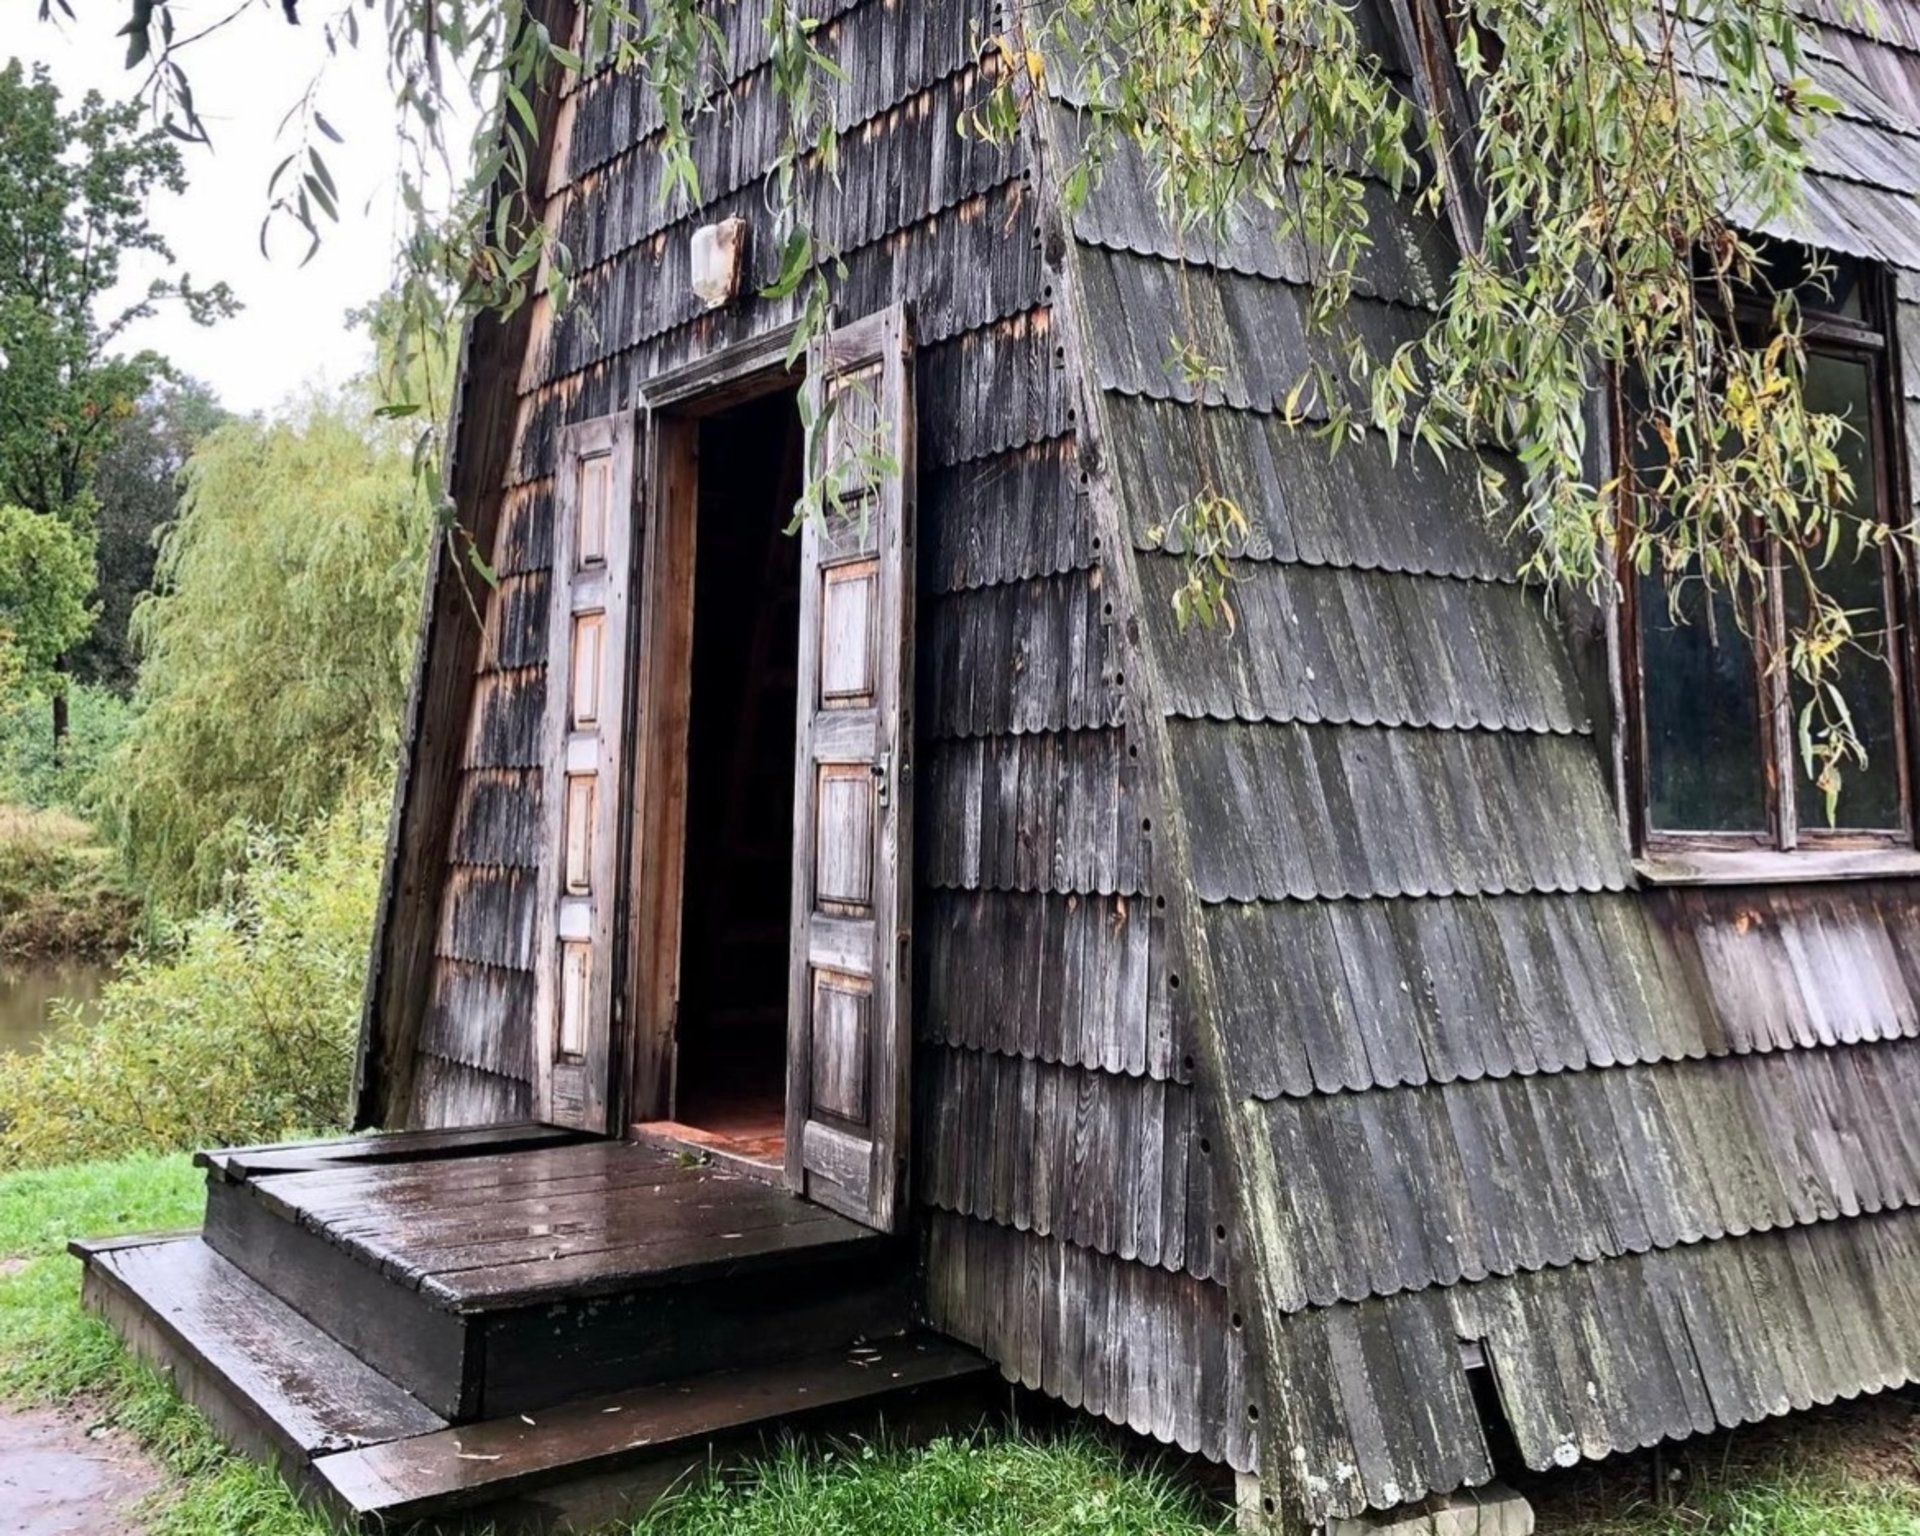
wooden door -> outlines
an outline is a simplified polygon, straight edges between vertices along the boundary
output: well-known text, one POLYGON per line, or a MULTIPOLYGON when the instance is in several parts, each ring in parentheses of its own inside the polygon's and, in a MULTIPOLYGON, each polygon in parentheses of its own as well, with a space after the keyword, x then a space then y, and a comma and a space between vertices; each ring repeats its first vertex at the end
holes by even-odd
POLYGON ((542 744, 543 826, 536 921, 536 1117, 547 1122, 605 1133, 611 1129, 614 936, 620 807, 620 758, 626 695, 631 553, 633 546, 635 413, 623 412, 563 430, 555 486, 546 712, 542 744))
POLYGON ((902 305, 830 331, 810 349, 805 394, 810 484, 820 493, 803 529, 785 1158, 788 1183, 809 1197, 885 1231, 900 1220, 908 1148, 912 787, 914 424, 912 326, 902 305))

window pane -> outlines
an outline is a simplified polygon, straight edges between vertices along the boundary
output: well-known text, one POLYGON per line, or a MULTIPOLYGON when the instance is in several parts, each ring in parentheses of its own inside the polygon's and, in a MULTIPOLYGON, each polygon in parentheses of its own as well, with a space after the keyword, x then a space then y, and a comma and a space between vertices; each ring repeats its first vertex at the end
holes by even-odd
POLYGON ((1717 590, 1710 606, 1698 582, 1687 584, 1676 621, 1664 580, 1656 573, 1640 579, 1638 597, 1641 628, 1649 827, 1663 831, 1766 831, 1767 823, 1757 678, 1751 644, 1736 620, 1731 598, 1717 590))
MULTIPOLYGON (((1829 597, 1851 613, 1857 644, 1841 657, 1836 679, 1868 758, 1867 767, 1845 766, 1834 826, 1854 830, 1896 830, 1900 824, 1900 786, 1894 680, 1889 661, 1890 636, 1884 584, 1885 550, 1857 551, 1856 529, 1849 523, 1829 565, 1816 571, 1815 581, 1829 597)), ((1872 441, 1871 374, 1866 363, 1816 354, 1809 359, 1806 393, 1809 409, 1842 417, 1850 424, 1838 450, 1854 484, 1854 511, 1870 516, 1877 506, 1878 464, 1872 441)), ((1807 830, 1826 827, 1825 799, 1812 782, 1802 757, 1799 820, 1807 830)), ((1788 620, 1795 626, 1803 623, 1807 604, 1797 573, 1788 568, 1788 620)), ((1794 687, 1796 742, 1800 707, 1808 693, 1796 680, 1794 687)))

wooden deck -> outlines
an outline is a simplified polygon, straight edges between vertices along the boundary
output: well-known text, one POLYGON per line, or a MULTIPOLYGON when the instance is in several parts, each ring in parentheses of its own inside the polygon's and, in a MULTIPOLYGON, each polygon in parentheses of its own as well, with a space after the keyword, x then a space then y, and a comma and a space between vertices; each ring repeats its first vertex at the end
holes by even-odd
POLYGON ((690 1153, 652 1144, 594 1141, 431 1162, 347 1165, 250 1179, 253 1197, 282 1219, 313 1233, 447 1310, 477 1312, 633 1290, 664 1279, 679 1284, 717 1274, 739 1275, 765 1266, 888 1246, 878 1234, 754 1177, 690 1153))
POLYGON ((168 1369, 236 1445, 277 1459, 331 1507, 370 1522, 474 1512, 520 1528, 632 1507, 699 1465, 719 1443, 744 1447, 801 1414, 861 1414, 952 1383, 971 1384, 970 1412, 989 1373, 975 1354, 912 1327, 910 1254, 903 1245, 717 1161, 655 1145, 582 1140, 541 1128, 515 1127, 207 1153, 209 1205, 204 1234, 74 1245, 86 1265, 86 1297, 141 1354, 168 1369))

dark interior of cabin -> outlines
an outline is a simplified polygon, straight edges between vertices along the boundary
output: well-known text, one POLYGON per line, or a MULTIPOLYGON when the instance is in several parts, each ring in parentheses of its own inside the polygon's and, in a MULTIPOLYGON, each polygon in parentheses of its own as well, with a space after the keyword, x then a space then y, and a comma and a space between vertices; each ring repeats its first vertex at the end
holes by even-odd
POLYGON ((800 487, 803 439, 795 397, 784 391, 715 414, 700 425, 685 880, 677 1039, 675 1119, 762 1160, 779 1160, 783 1133, 799 591, 799 540, 785 531, 800 487))

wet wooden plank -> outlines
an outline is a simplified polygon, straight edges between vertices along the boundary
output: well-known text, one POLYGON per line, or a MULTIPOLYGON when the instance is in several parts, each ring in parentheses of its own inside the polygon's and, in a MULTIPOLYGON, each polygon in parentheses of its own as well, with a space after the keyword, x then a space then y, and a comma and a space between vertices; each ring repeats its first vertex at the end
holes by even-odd
POLYGON ((324 1457, 315 1467, 324 1483, 356 1514, 403 1521, 486 1504, 567 1477, 639 1467, 691 1448, 703 1461, 713 1436, 906 1391, 979 1376, 984 1366, 975 1353, 923 1333, 870 1346, 683 1382, 668 1390, 644 1390, 590 1399, 533 1417, 517 1415, 324 1457))
POLYGON ((527 1148, 560 1146, 580 1142, 580 1132, 523 1121, 511 1124, 435 1130, 395 1132, 301 1142, 276 1143, 201 1150, 194 1154, 194 1164, 227 1177, 243 1179, 261 1175, 318 1170, 344 1165, 428 1163, 453 1158, 503 1153, 527 1148))
POLYGON ((290 1306, 343 1349, 368 1362, 446 1419, 453 1420, 477 1411, 476 1387, 468 1381, 468 1332, 462 1320, 436 1308, 354 1254, 266 1209, 248 1185, 211 1185, 203 1240, 221 1259, 290 1306))
POLYGON ((136 1246, 104 1245, 87 1251, 87 1304, 118 1322, 142 1355, 160 1365, 190 1357, 199 1373, 250 1407, 265 1437, 299 1459, 438 1431, 445 1422, 194 1237, 136 1246))
POLYGON ((307 1231, 376 1274, 404 1284, 443 1310, 493 1310, 584 1294, 606 1294, 713 1273, 732 1273, 790 1256, 879 1244, 879 1235, 775 1186, 661 1147, 623 1142, 588 1141, 428 1162, 332 1167, 262 1177, 247 1195, 289 1230, 307 1231))

